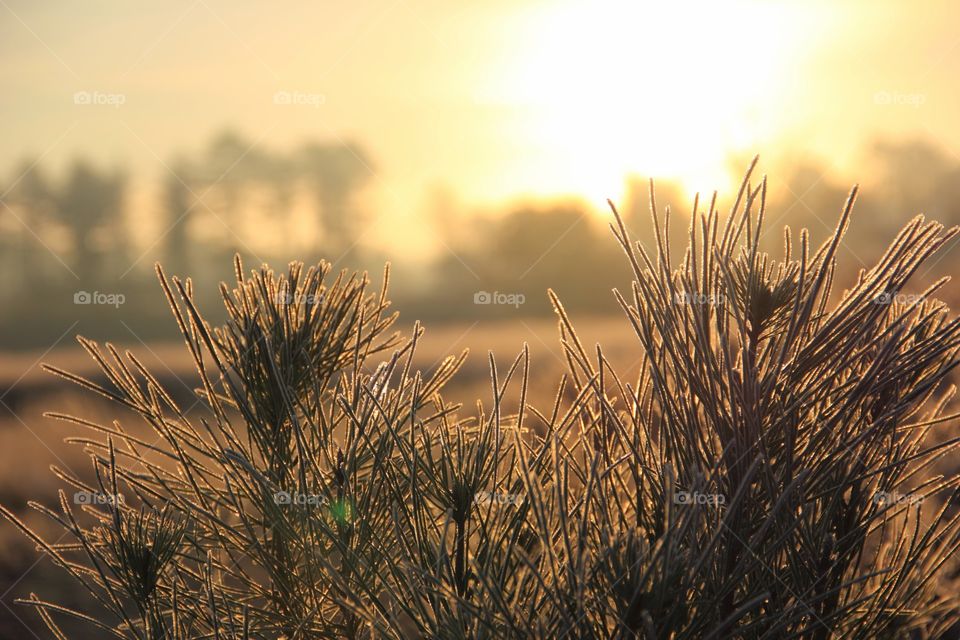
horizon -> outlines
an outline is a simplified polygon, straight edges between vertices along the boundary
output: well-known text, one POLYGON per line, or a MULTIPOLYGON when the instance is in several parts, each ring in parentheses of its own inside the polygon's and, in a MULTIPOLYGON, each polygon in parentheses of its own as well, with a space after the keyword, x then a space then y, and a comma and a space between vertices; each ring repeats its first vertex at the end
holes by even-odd
POLYGON ((283 13, 247 3, 200 0, 153 7, 147 13, 118 1, 99 3, 97 12, 78 7, 50 8, 27 2, 3 2, 0 34, 6 50, 0 72, 7 90, 0 101, 6 119, 17 123, 0 153, 0 172, 14 180, 19 162, 32 158, 61 173, 78 156, 105 167, 122 167, 145 193, 169 176, 175 158, 198 154, 215 134, 232 130, 248 138, 251 150, 286 151, 309 139, 333 144, 360 143, 372 156, 364 203, 377 212, 375 236, 409 244, 412 258, 437 252, 429 241, 428 209, 436 198, 450 198, 469 210, 495 210, 517 201, 577 199, 599 212, 608 198, 620 202, 631 175, 681 183, 687 197, 731 189, 748 159, 757 153, 772 176, 803 159, 813 159, 850 184, 865 180, 871 145, 878 140, 930 140, 955 157, 960 131, 949 115, 960 108, 960 89, 951 80, 960 65, 959 43, 948 27, 960 11, 946 2, 928 4, 925 12, 864 2, 838 7, 825 2, 700 4, 690 11, 672 5, 528 1, 467 7, 438 2, 363 2, 337 7, 310 6, 283 13), (699 44, 717 39, 708 56, 699 44))

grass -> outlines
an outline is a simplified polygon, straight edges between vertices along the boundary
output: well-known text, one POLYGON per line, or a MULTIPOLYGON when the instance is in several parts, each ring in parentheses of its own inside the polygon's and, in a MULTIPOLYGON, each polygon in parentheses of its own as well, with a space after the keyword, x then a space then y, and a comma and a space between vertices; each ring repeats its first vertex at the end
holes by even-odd
POLYGON ((836 255, 852 211, 853 192, 833 236, 818 249, 787 231, 780 259, 761 252, 766 183, 751 184, 749 171, 728 217, 694 203, 688 251, 676 261, 670 253, 669 217, 651 206, 657 246, 635 244, 619 216, 611 227, 633 271, 633 287, 615 295, 633 332, 642 366, 631 380, 618 373, 601 345, 589 350, 554 295, 566 367, 553 402, 531 403, 530 357, 526 348, 504 369, 490 356, 490 399, 469 409, 442 399, 466 354, 447 358, 427 374, 413 366, 422 328, 403 338, 391 332, 386 273, 378 293, 366 277, 294 264, 281 276, 264 267, 248 275, 237 260, 235 286, 221 288, 229 320, 217 328, 204 321, 189 281, 158 275, 199 375, 203 417, 187 412, 134 355, 81 339, 107 381, 103 384, 55 368, 54 372, 114 402, 151 427, 152 438, 124 426, 53 413, 92 432, 74 441, 88 452, 97 478, 92 484, 61 470, 60 508, 32 505, 64 530, 63 542, 46 542, 7 508, 2 513, 92 596, 90 610, 72 610, 32 594, 20 601, 41 615, 54 637, 65 638, 57 620, 80 618, 101 636, 144 639, 227 638, 778 638, 937 638, 960 619, 956 598, 941 584, 960 541, 960 517, 953 506, 958 481, 931 474, 931 466, 956 451, 960 438, 937 438, 935 432, 954 422, 948 378, 958 361, 960 324, 933 296, 944 280, 909 298, 899 295, 924 263, 958 232, 918 218, 906 226, 883 257, 845 292, 833 292, 836 255))

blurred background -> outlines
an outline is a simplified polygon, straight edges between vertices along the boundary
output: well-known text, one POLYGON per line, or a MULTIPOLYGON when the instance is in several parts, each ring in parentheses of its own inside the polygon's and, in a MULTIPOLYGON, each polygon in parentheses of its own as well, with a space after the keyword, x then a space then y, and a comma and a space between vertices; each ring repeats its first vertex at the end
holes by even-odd
MULTIPOLYGON (((474 350, 453 397, 469 402, 486 392, 486 351, 507 361, 528 341, 541 375, 533 383, 544 399, 562 362, 545 289, 555 288, 590 340, 603 337, 611 359, 628 370, 639 358, 609 291, 628 282, 626 264, 608 231, 610 198, 641 242, 650 240, 648 179, 656 179, 658 204, 672 207, 677 247, 681 248, 695 193, 729 207, 741 174, 756 153, 769 182, 766 244, 779 252, 783 225, 808 228, 817 244, 830 234, 852 183, 863 187, 841 256, 846 279, 875 261, 899 227, 919 212, 947 224, 960 223, 960 41, 960 7, 950 2, 901 3, 802 1, 665 2, 498 0, 476 3, 429 0, 358 0, 348 3, 267 3, 244 0, 171 0, 161 3, 0 0, 0 442, 0 502, 22 509, 29 498, 51 502, 57 484, 46 469, 52 463, 83 476, 90 472, 80 449, 60 442, 75 431, 41 416, 46 409, 112 419, 111 410, 39 370, 42 360, 95 376, 73 339, 77 333, 130 348, 183 396, 191 394, 191 372, 152 269, 193 277, 202 308, 215 320, 222 313, 216 284, 231 276, 231 255, 240 254, 248 268, 327 259, 338 269, 370 270, 376 280, 388 260, 393 270, 391 296, 405 329, 418 318, 428 325, 421 365, 430 369, 444 353, 474 350)), ((58 577, 24 540, 4 526, 0 571, 0 637, 27 637, 38 622, 12 599, 58 577)), ((953 272, 960 256, 952 245, 919 278, 919 284, 953 272)), ((959 296, 954 283, 942 294, 950 301, 959 296)))
POLYGON ((651 3, 535 1, 460 3, 406 0, 290 4, 280 11, 256 2, 170 2, 151 8, 101 0, 89 6, 2 0, 0 34, 4 143, 0 149, 0 346, 12 350, 46 349, 78 332, 98 338, 151 341, 176 335, 152 273, 158 260, 171 273, 191 275, 216 307, 216 283, 230 274, 230 256, 238 252, 249 266, 327 259, 340 268, 380 270, 390 260, 395 270, 393 297, 405 315, 443 323, 548 314, 545 287, 555 286, 571 307, 602 314, 613 310, 609 288, 621 282, 623 262, 607 231, 607 198, 616 202, 641 240, 648 227, 647 178, 657 179, 660 204, 671 204, 681 233, 696 191, 705 200, 717 189, 722 207, 754 153, 770 178, 769 236, 778 245, 783 224, 809 227, 816 240, 829 233, 852 183, 865 187, 845 256, 855 268, 869 263, 903 221, 921 212, 947 223, 960 222, 960 86, 953 81, 960 66, 959 8, 947 2, 910 6, 801 2, 651 3), (474 305, 476 292, 522 294, 522 304, 506 304, 474 305), (597 273, 610 274, 603 287, 594 286, 597 273))

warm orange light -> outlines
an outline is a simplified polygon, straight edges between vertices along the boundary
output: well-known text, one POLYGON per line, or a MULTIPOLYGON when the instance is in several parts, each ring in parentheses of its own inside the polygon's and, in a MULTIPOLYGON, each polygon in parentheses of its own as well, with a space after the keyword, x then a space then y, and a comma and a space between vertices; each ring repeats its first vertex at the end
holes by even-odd
POLYGON ((811 12, 766 1, 638 3, 608 0, 599 2, 548 3, 530 14, 524 48, 502 78, 498 99, 528 112, 529 143, 542 147, 551 167, 539 166, 537 178, 557 180, 554 184, 542 184, 542 189, 580 192, 592 200, 620 196, 625 175, 631 173, 679 178, 688 190, 709 190, 726 185, 729 154, 754 151, 759 142, 776 133, 784 86, 795 81, 798 54, 810 45, 804 22, 811 20, 811 12))

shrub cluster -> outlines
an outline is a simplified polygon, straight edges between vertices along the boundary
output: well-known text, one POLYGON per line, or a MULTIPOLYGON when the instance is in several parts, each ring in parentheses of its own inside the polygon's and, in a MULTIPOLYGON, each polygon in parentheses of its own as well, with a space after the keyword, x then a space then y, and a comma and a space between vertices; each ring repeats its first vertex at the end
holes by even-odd
POLYGON ((110 399, 149 423, 157 438, 144 438, 118 421, 108 425, 57 414, 94 433, 74 441, 88 449, 97 477, 93 486, 58 470, 72 491, 125 498, 87 501, 78 507, 61 491, 59 510, 33 504, 69 533, 70 543, 46 543, 5 508, 3 513, 90 593, 95 609, 75 612, 34 595, 24 599, 61 639, 60 616, 79 616, 104 637, 137 639, 490 638, 853 639, 934 637, 959 619, 956 600, 937 584, 960 541, 960 519, 951 504, 958 481, 929 472, 935 461, 956 450, 959 438, 933 440, 930 432, 950 421, 948 375, 958 362, 960 323, 932 296, 943 280, 905 302, 899 293, 924 262, 957 233, 917 217, 905 227, 879 262, 846 291, 833 293, 836 256, 851 213, 853 192, 832 238, 816 250, 787 230, 782 258, 760 251, 767 182, 751 185, 749 171, 729 216, 694 203, 687 251, 677 262, 670 253, 669 218, 652 205, 656 247, 633 242, 619 215, 612 228, 633 270, 633 289, 614 293, 637 337, 640 374, 630 381, 615 371, 601 347, 584 346, 558 299, 553 295, 567 367, 552 405, 536 408, 527 397, 530 359, 525 348, 503 372, 490 357, 491 400, 472 411, 445 403, 440 393, 466 356, 449 357, 427 375, 413 367, 420 326, 406 339, 391 334, 386 274, 379 294, 364 277, 293 264, 284 275, 262 268, 248 275, 237 260, 235 287, 221 289, 229 318, 223 326, 210 327, 195 304, 191 283, 158 274, 199 375, 198 410, 181 408, 134 355, 80 340, 110 382, 103 385, 59 370, 55 372, 110 399))

